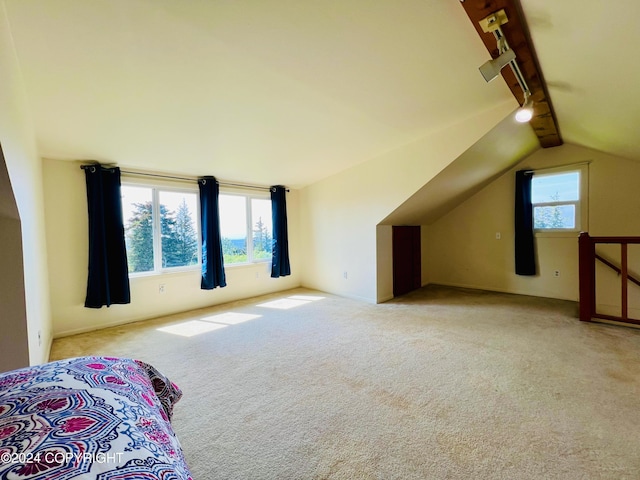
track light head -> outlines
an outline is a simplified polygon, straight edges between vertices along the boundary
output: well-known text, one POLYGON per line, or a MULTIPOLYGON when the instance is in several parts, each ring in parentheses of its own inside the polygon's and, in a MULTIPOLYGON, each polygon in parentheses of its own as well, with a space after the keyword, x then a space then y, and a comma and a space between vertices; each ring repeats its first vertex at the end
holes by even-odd
POLYGON ((532 119, 534 111, 533 108, 533 102, 531 98, 531 95, 529 91, 524 91, 525 97, 523 105, 516 111, 515 118, 517 122, 524 123, 528 122, 532 119))
POLYGON ((479 69, 484 78, 486 82, 488 82, 496 78, 500 73, 501 69, 507 65, 514 60, 515 60, 516 56, 514 51, 509 49, 503 52, 500 56, 495 59, 490 60, 483 64, 479 69))

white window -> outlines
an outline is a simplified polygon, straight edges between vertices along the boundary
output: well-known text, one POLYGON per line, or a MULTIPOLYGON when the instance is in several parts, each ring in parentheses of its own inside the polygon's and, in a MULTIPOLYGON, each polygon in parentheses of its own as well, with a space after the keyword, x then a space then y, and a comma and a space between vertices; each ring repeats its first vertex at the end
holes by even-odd
POLYGON ((220 193, 219 198, 220 226, 224 261, 225 265, 238 264, 266 261, 271 260, 272 244, 272 228, 271 201, 267 196, 220 193))
POLYGON ((144 273, 159 273, 181 269, 197 268, 200 263, 201 250, 200 246, 198 193, 194 190, 184 190, 153 186, 126 184, 122 186, 122 201, 129 274, 144 273))
POLYGON ((549 231, 554 232, 577 232, 588 229, 587 199, 588 171, 586 165, 578 167, 559 169, 539 170, 535 171, 532 180, 531 200, 533 207, 534 229, 539 232, 549 231))

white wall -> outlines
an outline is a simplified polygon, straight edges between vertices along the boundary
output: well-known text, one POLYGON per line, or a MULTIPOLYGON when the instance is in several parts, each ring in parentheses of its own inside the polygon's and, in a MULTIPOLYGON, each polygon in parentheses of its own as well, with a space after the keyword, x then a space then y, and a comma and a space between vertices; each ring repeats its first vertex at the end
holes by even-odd
POLYGON ((434 132, 417 141, 311 185, 301 191, 301 244, 304 248, 304 270, 303 285, 320 290, 373 302, 391 298, 389 276, 391 261, 390 242, 383 240, 377 241, 377 225, 391 212, 512 111, 513 103, 508 102, 489 111, 434 132))
POLYGON ((79 163, 44 159, 47 233, 54 333, 55 337, 181 312, 299 286, 301 277, 299 256, 298 195, 297 190, 291 190, 287 195, 289 241, 292 275, 275 279, 270 278, 270 264, 263 263, 250 266, 226 267, 227 287, 210 290, 200 290, 200 272, 196 271, 130 278, 131 303, 126 305, 113 305, 109 308, 91 309, 83 307, 86 291, 88 255, 87 211, 86 192, 84 172, 79 168, 79 163), (164 284, 166 290, 162 295, 159 291, 159 284, 164 284))
MULTIPOLYGON (((423 256, 426 260, 429 282, 434 283, 572 300, 578 300, 578 251, 577 234, 569 236, 549 234, 536 237, 538 274, 532 277, 520 276, 514 274, 514 206, 515 170, 536 169, 589 161, 589 231, 591 235, 640 236, 640 198, 637 194, 640 163, 569 144, 558 147, 539 150, 472 197, 429 226, 424 227, 427 231, 427 241, 423 243, 423 256), (555 270, 560 270, 560 278, 553 275, 555 270), (496 240, 496 232, 501 232, 501 240, 496 240)), ((606 295, 599 302, 615 302, 620 295, 618 289, 612 297, 606 295)), ((635 270, 640 272, 640 264, 636 263, 635 270)))
POLYGON ((376 240, 376 259, 378 280, 377 283, 377 301, 381 303, 393 298, 393 264, 391 256, 388 252, 392 252, 393 244, 393 226, 389 225, 377 225, 376 240))
MULTIPOLYGON (((28 111, 28 106, 18 64, 9 30, 4 2, 0 0, 0 86, 0 138, 21 221, 25 295, 27 319, 28 345, 23 345, 27 350, 30 364, 42 363, 48 359, 51 340, 51 319, 49 299, 42 188, 42 166, 36 150, 34 133, 28 111)), ((4 276, 11 272, 2 272, 4 276)), ((11 334, 3 331, 2 335, 11 334)))

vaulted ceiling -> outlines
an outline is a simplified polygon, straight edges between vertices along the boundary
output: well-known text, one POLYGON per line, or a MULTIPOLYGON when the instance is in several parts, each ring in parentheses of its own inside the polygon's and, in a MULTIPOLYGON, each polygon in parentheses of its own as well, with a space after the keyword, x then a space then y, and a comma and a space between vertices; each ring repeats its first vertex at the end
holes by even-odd
MULTIPOLYGON (((262 184, 283 183, 297 188, 306 185, 506 102, 519 105, 504 81, 485 82, 477 68, 491 58, 458 0, 328 0, 324 1, 274 0, 90 0, 0 0, 6 11, 30 107, 39 152, 42 157, 71 160, 86 159, 115 162, 123 166, 194 175, 211 174, 223 179, 262 184)), ((640 147, 635 131, 640 121, 640 98, 633 90, 640 82, 640 68, 634 46, 640 44, 640 1, 624 0, 585 3, 578 0, 520 0, 564 140, 633 159, 640 159, 640 147)))

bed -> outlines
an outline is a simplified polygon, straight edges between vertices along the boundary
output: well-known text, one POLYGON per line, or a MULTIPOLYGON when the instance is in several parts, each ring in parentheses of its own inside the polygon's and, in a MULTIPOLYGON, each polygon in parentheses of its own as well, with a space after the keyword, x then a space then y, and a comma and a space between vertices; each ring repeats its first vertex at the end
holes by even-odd
POLYGON ((113 480, 128 479, 192 479, 179 442, 170 423, 174 405, 182 395, 180 389, 152 366, 137 360, 106 357, 80 357, 12 371, 0 374, 0 479, 37 479, 56 480, 79 479, 113 480))

